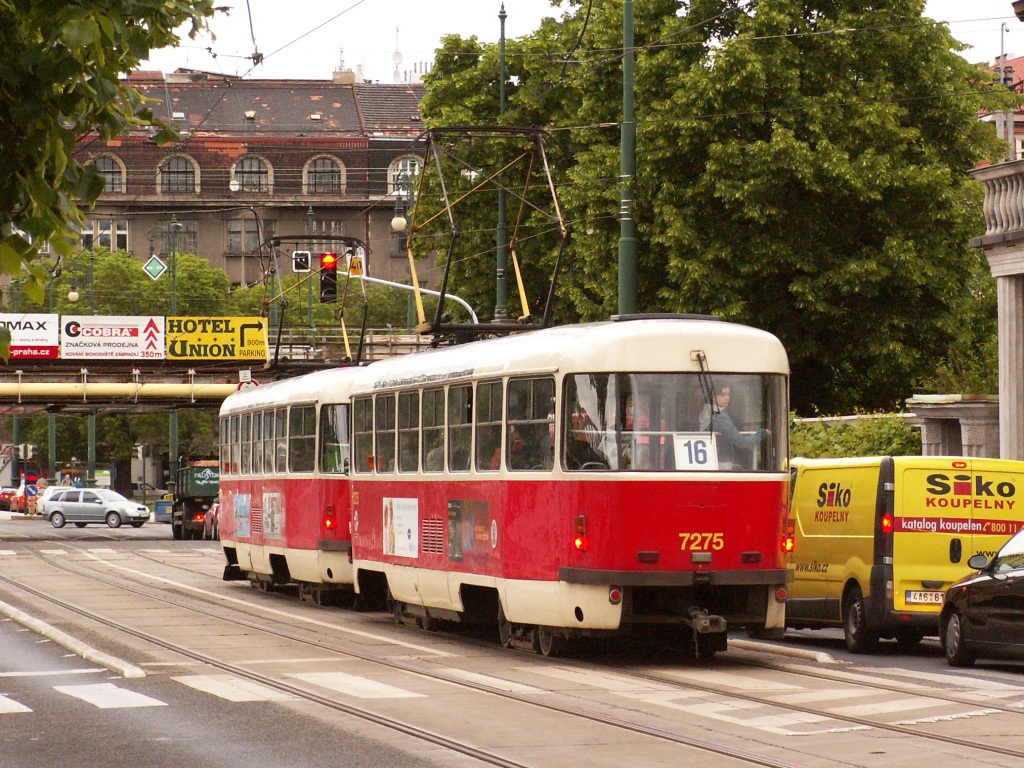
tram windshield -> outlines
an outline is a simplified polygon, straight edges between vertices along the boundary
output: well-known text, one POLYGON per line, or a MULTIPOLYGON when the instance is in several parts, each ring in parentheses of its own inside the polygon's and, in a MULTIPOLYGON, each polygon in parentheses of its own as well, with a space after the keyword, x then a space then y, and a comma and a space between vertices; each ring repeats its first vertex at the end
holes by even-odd
POLYGON ((565 470, 672 471, 783 471, 787 442, 788 414, 785 376, 777 375, 706 373, 580 374, 566 376, 563 401, 561 461, 565 470))

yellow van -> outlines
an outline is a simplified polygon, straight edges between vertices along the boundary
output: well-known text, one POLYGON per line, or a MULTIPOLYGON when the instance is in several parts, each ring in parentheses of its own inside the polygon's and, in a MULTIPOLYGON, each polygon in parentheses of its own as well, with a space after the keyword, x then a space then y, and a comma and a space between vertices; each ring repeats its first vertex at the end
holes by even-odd
POLYGON ((902 647, 914 647, 925 635, 938 635, 938 619, 947 587, 971 571, 966 561, 978 552, 990 558, 1011 535, 1024 527, 1024 461, 962 457, 907 456, 816 460, 797 458, 792 460, 791 514, 796 542, 789 561, 793 576, 786 608, 787 628, 843 627, 847 648, 856 653, 874 652, 881 638, 895 639, 902 647))

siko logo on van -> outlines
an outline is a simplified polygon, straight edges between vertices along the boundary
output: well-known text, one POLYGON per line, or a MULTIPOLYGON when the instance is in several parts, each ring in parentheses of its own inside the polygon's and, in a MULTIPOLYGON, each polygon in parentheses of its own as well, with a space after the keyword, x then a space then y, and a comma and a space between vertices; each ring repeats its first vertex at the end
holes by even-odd
POLYGON ((986 481, 982 475, 973 476, 966 474, 958 474, 951 477, 941 472, 927 476, 926 492, 936 496, 952 495, 957 496, 966 496, 1011 498, 1015 496, 1016 490, 1014 484, 1008 481, 997 482, 993 480, 986 481))
POLYGON ((850 488, 844 488, 841 483, 834 482, 830 483, 823 482, 819 485, 817 506, 820 508, 829 507, 850 507, 851 499, 852 494, 850 488))

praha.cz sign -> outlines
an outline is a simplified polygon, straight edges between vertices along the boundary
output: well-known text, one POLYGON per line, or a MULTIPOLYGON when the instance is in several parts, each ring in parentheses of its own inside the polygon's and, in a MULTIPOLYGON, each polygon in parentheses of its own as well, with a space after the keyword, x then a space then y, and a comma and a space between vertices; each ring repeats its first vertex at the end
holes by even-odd
POLYGON ((210 318, 138 316, 59 316, 55 314, 0 314, 0 325, 11 331, 11 359, 146 359, 267 361, 267 319, 259 317, 224 317, 210 318))

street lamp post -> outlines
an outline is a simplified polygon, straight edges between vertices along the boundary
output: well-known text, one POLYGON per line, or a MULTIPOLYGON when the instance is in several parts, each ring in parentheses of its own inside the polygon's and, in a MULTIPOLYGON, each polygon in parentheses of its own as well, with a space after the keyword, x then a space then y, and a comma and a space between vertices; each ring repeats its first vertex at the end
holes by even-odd
MULTIPOLYGON (((176 215, 172 214, 170 229, 171 265, 170 269, 171 275, 171 316, 177 316, 178 311, 176 286, 177 282, 177 257, 178 233, 182 228, 182 224, 176 220, 176 215)), ((172 409, 168 415, 168 453, 170 477, 171 483, 176 483, 177 479, 178 459, 178 412, 172 409)))

